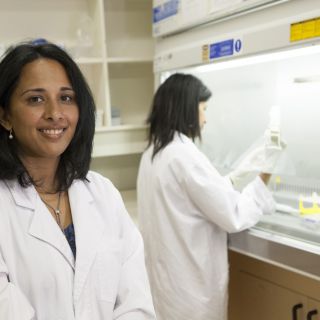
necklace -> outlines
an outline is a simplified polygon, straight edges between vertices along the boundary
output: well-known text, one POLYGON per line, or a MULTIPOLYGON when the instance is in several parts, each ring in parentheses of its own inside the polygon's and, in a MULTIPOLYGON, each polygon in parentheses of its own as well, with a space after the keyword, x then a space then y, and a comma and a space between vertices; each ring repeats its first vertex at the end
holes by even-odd
POLYGON ((59 192, 58 197, 57 205, 56 208, 53 207, 41 197, 40 198, 44 204, 48 207, 54 212, 55 218, 61 230, 63 230, 61 223, 61 219, 60 217, 61 213, 60 208, 61 196, 62 192, 59 192))

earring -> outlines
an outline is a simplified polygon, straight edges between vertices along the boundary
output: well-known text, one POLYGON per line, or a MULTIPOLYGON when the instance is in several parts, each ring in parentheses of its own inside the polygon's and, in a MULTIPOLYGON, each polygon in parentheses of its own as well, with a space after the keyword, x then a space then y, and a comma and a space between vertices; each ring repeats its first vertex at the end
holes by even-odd
POLYGON ((12 129, 11 127, 9 134, 9 139, 12 140, 13 138, 12 129))

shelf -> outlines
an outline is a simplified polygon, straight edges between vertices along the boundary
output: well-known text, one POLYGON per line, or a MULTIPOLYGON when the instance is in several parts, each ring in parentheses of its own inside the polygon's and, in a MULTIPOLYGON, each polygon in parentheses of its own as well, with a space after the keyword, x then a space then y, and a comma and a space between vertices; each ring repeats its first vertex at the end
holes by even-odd
POLYGON ((154 85, 153 68, 152 63, 143 64, 125 63, 113 63, 108 65, 109 75, 109 84, 111 95, 111 107, 117 107, 120 111, 120 116, 122 124, 142 124, 146 119, 149 112, 153 96, 154 85))
POLYGON ((94 140, 93 158, 115 156, 134 154, 138 154, 143 152, 147 145, 147 126, 141 126, 125 126, 105 127, 97 128, 94 140))
POLYGON ((98 109, 106 112, 105 106, 107 105, 106 98, 107 91, 106 86, 107 80, 106 82, 105 66, 96 60, 91 60, 85 59, 86 63, 78 64, 88 83, 93 95, 97 108, 98 109))
POLYGON ((111 114, 114 109, 119 110, 122 125, 121 128, 111 130, 131 130, 133 128, 131 125, 140 127, 145 121, 148 115, 153 96, 154 90, 153 58, 154 54, 154 41, 152 37, 152 1, 140 0, 104 0, 105 31, 106 43, 106 61, 108 76, 108 86, 110 93, 110 98, 109 109, 104 124, 108 125, 112 123, 111 114))
POLYGON ((153 57, 140 58, 138 57, 109 57, 107 60, 107 62, 111 64, 112 62, 113 64, 120 63, 153 63, 153 57))
POLYGON ((116 156, 121 156, 133 154, 139 154, 143 152, 143 151, 146 147, 146 143, 141 142, 137 142, 135 143, 119 145, 115 146, 116 145, 110 146, 100 146, 94 147, 93 153, 92 156, 94 158, 98 158, 116 156))
POLYGON ((147 128, 148 128, 148 126, 143 124, 139 125, 123 125, 111 126, 107 126, 97 127, 95 131, 97 132, 95 133, 107 132, 118 131, 122 131, 139 130, 143 130, 147 128))
POLYGON ((104 59, 103 58, 95 57, 84 57, 80 58, 76 58, 75 61, 78 64, 84 64, 82 65, 89 64, 87 65, 94 64, 99 64, 104 62, 104 59))

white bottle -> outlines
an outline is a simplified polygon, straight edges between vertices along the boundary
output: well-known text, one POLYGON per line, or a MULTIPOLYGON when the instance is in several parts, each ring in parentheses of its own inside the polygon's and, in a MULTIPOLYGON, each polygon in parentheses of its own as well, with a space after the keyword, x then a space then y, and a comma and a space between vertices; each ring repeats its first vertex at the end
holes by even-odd
POLYGON ((268 147, 281 148, 281 138, 280 134, 281 116, 280 107, 277 105, 275 105, 271 107, 269 114, 269 122, 268 127, 265 133, 265 142, 268 147))

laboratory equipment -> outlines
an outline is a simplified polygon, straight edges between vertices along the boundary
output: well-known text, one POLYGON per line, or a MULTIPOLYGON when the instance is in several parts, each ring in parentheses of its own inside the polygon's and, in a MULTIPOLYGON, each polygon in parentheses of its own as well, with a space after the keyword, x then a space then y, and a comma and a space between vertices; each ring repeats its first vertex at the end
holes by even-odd
MULTIPOLYGON (((207 109, 207 124, 202 133, 202 142, 198 145, 222 174, 229 174, 245 151, 255 147, 263 141, 274 147, 285 147, 283 154, 272 171, 273 175, 269 184, 270 189, 276 202, 276 212, 271 215, 264 216, 250 232, 268 241, 274 241, 305 251, 320 254, 320 164, 317 155, 320 133, 319 119, 320 113, 320 9, 318 1, 291 1, 253 13, 247 13, 245 18, 233 17, 225 17, 225 21, 213 21, 207 25, 161 39, 157 39, 155 63, 155 71, 160 82, 169 75, 175 72, 191 73, 201 79, 213 93, 207 109)), ((236 236, 238 243, 232 242, 235 247, 247 250, 248 239, 236 236)), ((310 271, 308 267, 296 259, 292 266, 310 271)), ((312 273, 320 276, 320 272, 313 268, 312 273)), ((257 244, 254 250, 261 249, 266 244, 261 244, 260 248, 257 244)))
POLYGON ((320 135, 320 128, 318 124, 320 99, 319 88, 320 82, 295 82, 296 78, 320 75, 320 45, 305 47, 261 55, 258 62, 253 61, 257 56, 244 59, 241 65, 230 68, 227 62, 220 62, 218 71, 213 64, 201 69, 197 68, 180 69, 179 72, 190 72, 205 82, 214 93, 207 109, 207 126, 203 133, 203 143, 199 145, 218 169, 223 173, 230 171, 239 158, 250 146, 254 142, 260 141, 262 137, 267 139, 266 143, 278 146, 282 137, 288 144, 284 151, 284 158, 274 169, 270 185, 271 190, 278 204, 278 211, 272 216, 263 217, 255 228, 268 229, 320 245, 320 211, 319 207, 320 201, 320 163, 315 155, 320 135), (281 112, 281 124, 279 118, 281 112), (272 107, 276 104, 277 108, 272 107))

